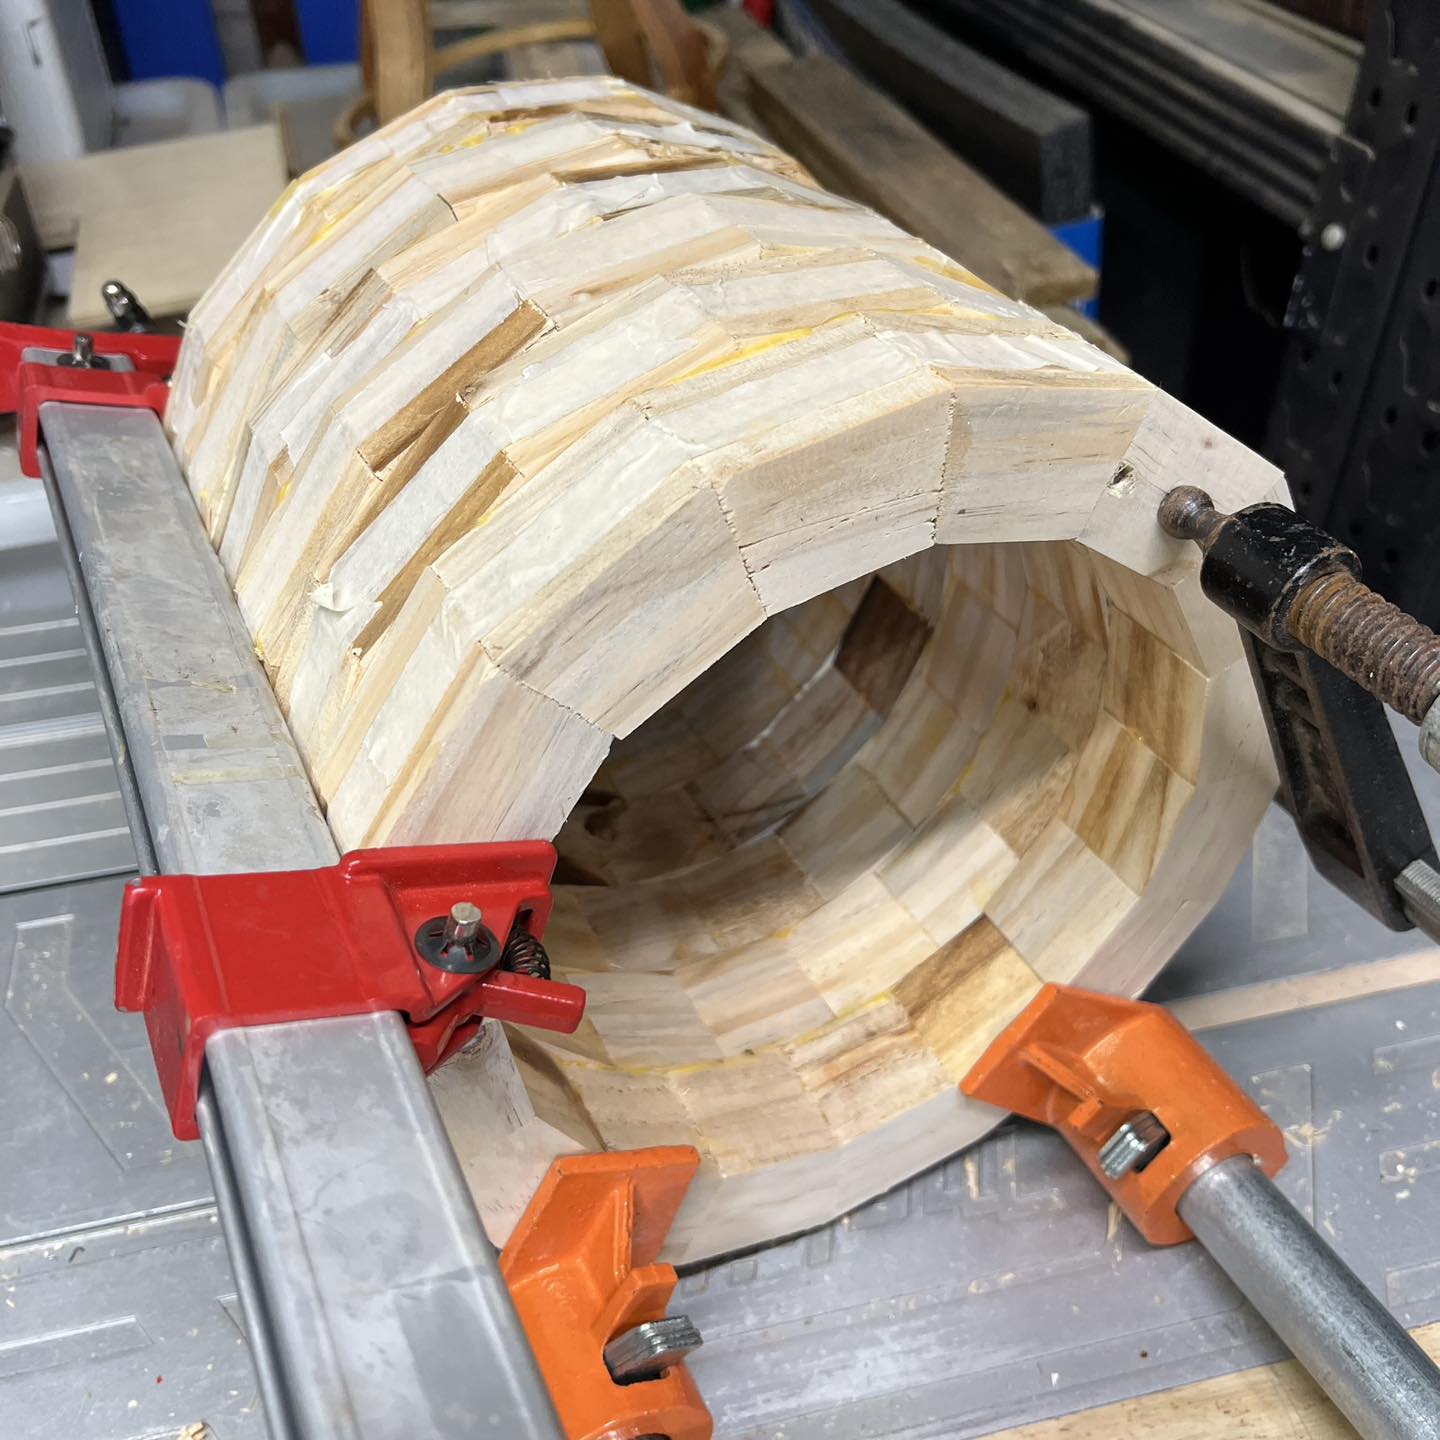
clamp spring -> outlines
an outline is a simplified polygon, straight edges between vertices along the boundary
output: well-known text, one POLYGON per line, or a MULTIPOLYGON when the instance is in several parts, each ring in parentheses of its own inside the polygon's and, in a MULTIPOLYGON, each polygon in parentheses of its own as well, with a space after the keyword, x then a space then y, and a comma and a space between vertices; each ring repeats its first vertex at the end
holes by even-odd
POLYGON ((511 932, 502 954, 501 969, 543 980, 551 979, 551 966, 547 951, 541 941, 526 930, 524 917, 520 917, 511 932))

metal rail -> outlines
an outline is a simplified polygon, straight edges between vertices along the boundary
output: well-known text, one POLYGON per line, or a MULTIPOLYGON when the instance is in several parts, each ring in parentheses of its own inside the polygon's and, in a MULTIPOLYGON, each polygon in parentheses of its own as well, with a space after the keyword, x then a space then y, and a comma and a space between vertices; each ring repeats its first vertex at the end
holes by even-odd
POLYGON ((1216 1164, 1191 1184, 1177 1204, 1181 1217, 1212 1256, 1366 1440, 1440 1440, 1440 1373, 1423 1351, 1247 1155, 1216 1164))
MULTIPOLYGON (((208 1042, 199 1116, 273 1440, 468 1440, 477 1434, 560 1440, 554 1411, 403 1026, 393 1013, 225 1031, 208 1042)), ((167 873, 218 873, 307 868, 333 863, 337 853, 294 745, 159 423, 150 412, 51 403, 41 409, 48 487, 121 776, 144 810, 140 852, 167 873)))

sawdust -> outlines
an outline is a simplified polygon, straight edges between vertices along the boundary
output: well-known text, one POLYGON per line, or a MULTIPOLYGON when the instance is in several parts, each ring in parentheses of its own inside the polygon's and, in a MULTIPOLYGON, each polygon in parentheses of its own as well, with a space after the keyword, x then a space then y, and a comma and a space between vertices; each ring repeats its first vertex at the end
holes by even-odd
POLYGON ((1107 1221, 1106 1242, 1113 1241, 1119 1230, 1122 1214, 1119 1206, 1112 1201, 1108 1206, 1107 1215, 1107 1221))
POLYGON ((1312 1149, 1323 1143, 1328 1137, 1337 1122, 1343 1118, 1343 1111, 1337 1109, 1332 1112, 1323 1125, 1316 1126, 1311 1120, 1285 1127, 1285 1134, 1297 1145, 1307 1149, 1312 1149))
POLYGON ((979 1200, 981 1196, 981 1172, 978 1160, 968 1153, 963 1158, 967 1194, 972 1201, 979 1200))

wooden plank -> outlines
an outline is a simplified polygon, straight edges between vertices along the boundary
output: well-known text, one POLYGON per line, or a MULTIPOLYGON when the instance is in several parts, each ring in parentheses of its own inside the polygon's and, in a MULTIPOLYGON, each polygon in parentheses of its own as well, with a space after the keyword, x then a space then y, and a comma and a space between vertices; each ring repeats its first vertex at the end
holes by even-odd
POLYGON ((372 89, 376 121, 383 126, 418 105, 432 90, 432 37, 427 0, 364 0, 364 53, 371 61, 365 67, 368 79, 373 69, 372 89))
POLYGON ((786 64, 795 58, 793 53, 777 36, 773 30, 759 25, 743 9, 721 4, 704 13, 704 22, 724 35, 728 48, 727 63, 718 83, 717 100, 721 113, 740 123, 763 132, 763 127, 750 102, 750 78, 770 66, 786 64))
POLYGON ((651 76, 651 62, 641 25, 633 8, 626 0, 592 0, 589 9, 596 31, 596 39, 611 71, 634 84, 640 85, 649 84, 651 76))
POLYGON ((1336 96, 1356 63, 1345 42, 1252 0, 1078 0, 1059 6, 1044 0, 1010 0, 1003 8, 984 0, 935 0, 928 13, 942 25, 982 37, 1002 58, 1019 60, 1063 81, 1075 94, 1124 119, 1286 221, 1297 225, 1308 216, 1331 144, 1343 126, 1336 96), (1251 56, 1252 48, 1269 57, 1270 70, 1251 56))
POLYGON ((1050 224, 1069 221, 1088 214, 1093 203, 1093 170, 1090 120, 1086 111, 993 61, 917 15, 899 0, 813 0, 813 10, 853 67, 885 91, 960 155, 1031 213, 1050 224))
MULTIPOLYGON (((1197 1440, 1220 1435, 1243 1435, 1246 1440, 1356 1440, 1357 1432, 1298 1363, 1292 1360, 1245 1370, 1058 1418, 995 1433, 990 1440, 1197 1440)), ((1432 1359, 1440 1360, 1440 1323, 1412 1330, 1411 1334, 1432 1359)))
POLYGON ((751 98, 768 131, 829 187, 871 205, 899 225, 927 240, 1004 293, 1037 305, 1087 298, 1096 292, 1096 273, 1028 214, 957 157, 887 97, 825 56, 813 56, 762 70, 751 77, 751 98))
POLYGON ((1440 979, 1440 950, 1429 948, 1313 974, 1290 977, 1189 997, 1168 1006, 1188 1029, 1199 1031, 1434 983, 1440 979))
POLYGON ((1039 308, 1053 321, 1068 328, 1122 363, 1129 364, 1130 355, 1126 347, 1109 331, 1097 321, 1069 306, 1046 305, 1039 308))
MULTIPOLYGON (((167 207, 167 214, 173 214, 172 202, 178 194, 215 195, 218 186, 234 186, 254 195, 267 190, 264 202, 267 206, 283 186, 283 151, 277 128, 269 124, 132 147, 96 152, 70 161, 23 167, 22 176, 43 246, 52 250, 74 246, 82 216, 135 207, 167 207), (274 184, 277 162, 282 182, 274 184)), ((230 239, 232 252, 240 236, 230 239)))
MULTIPOLYGON (((69 315, 71 325, 90 326, 110 323, 99 289, 111 277, 124 281, 156 317, 183 315, 214 280, 238 246, 274 203, 286 184, 286 167, 278 126, 271 125, 173 143, 182 153, 178 168, 165 166, 167 146, 148 147, 142 167, 124 167, 137 180, 133 187, 114 185, 108 171, 104 182, 75 196, 80 209, 69 315)), ((90 160, 116 158, 122 165, 132 152, 118 151, 75 162, 91 174, 90 160)))

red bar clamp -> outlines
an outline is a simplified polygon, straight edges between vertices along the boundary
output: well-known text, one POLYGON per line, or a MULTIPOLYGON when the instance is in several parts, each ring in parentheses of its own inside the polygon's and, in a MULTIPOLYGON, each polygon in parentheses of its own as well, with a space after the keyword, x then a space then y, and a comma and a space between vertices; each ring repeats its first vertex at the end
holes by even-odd
POLYGON ((1050 983, 993 1042, 961 1083, 964 1094, 1058 1129, 1144 1237, 1153 1244, 1176 1244, 1193 1237, 1176 1209, 1180 1197, 1204 1170, 1236 1155, 1249 1154, 1272 1177, 1288 1159, 1282 1132, 1170 1013, 1157 1005, 1050 983))
POLYGON ((0 414, 16 414, 20 467, 25 475, 38 476, 39 408, 48 401, 149 409, 162 418, 169 395, 168 381, 177 361, 181 340, 172 336, 80 332, 0 322, 0 414), (31 351, 55 353, 45 359, 24 358, 31 351), (134 368, 114 367, 118 358, 134 368))
POLYGON ((581 988, 499 968, 508 940, 541 937, 550 913, 555 850, 549 843, 533 842, 401 848, 351 852, 333 867, 294 872, 142 878, 127 888, 122 908, 116 983, 117 1008, 144 1013, 165 1101, 178 1139, 197 1139, 195 1108, 206 1040, 219 1029, 395 1010, 404 1016, 424 1070, 433 1070, 468 1041, 487 1017, 571 1034, 584 1016, 585 993, 581 988))

